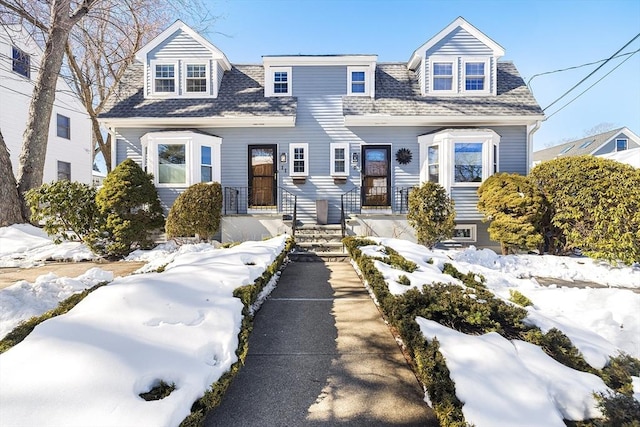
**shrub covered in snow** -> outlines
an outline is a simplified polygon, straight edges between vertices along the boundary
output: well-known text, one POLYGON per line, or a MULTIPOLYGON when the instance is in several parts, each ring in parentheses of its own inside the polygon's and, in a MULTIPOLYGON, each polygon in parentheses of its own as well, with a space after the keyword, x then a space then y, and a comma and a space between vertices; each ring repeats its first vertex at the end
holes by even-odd
POLYGON ((220 228, 220 224, 222 205, 222 189, 219 183, 216 182, 212 183, 199 183, 191 186, 177 198, 170 210, 166 224, 167 238, 184 237, 190 237, 195 236, 203 240, 210 240, 220 228))
POLYGON ((125 256, 137 248, 149 248, 153 243, 150 233, 164 226, 164 218, 157 192, 152 180, 152 176, 143 171, 140 166, 131 159, 127 159, 116 167, 105 179, 103 185, 96 195, 96 201, 101 214, 105 216, 105 225, 101 232, 92 234, 89 244, 94 251, 108 256, 121 257, 125 256))
POLYGON ((532 170, 530 177, 534 185, 541 193, 544 198, 544 202, 550 214, 542 224, 543 228, 553 237, 564 243, 564 249, 579 248, 586 255, 611 261, 619 260, 629 264, 640 261, 640 170, 612 160, 591 156, 576 156, 556 159, 541 163, 532 170))
POLYGON ((409 202, 407 218, 410 224, 416 231, 416 236, 419 243, 431 248, 437 243, 441 241, 452 237, 455 225, 455 216, 454 203, 443 187, 436 183, 430 182, 426 182, 419 187, 413 188, 409 194, 409 202))
POLYGON ((479 199, 478 208, 484 216, 484 221, 491 221, 488 228, 490 239, 500 242, 503 255, 514 253, 518 249, 538 249, 543 242, 543 238, 540 227, 542 216, 544 212, 542 196, 535 189, 527 177, 516 174, 498 173, 490 177, 482 183, 478 190, 479 199))

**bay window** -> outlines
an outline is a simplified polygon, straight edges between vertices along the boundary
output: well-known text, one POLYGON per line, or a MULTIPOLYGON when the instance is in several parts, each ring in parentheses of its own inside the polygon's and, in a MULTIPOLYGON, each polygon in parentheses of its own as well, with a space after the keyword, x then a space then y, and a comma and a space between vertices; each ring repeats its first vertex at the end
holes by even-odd
POLYGON ((154 184, 159 187, 186 187, 201 182, 220 182, 221 176, 220 166, 221 138, 211 135, 187 131, 171 131, 167 132, 150 132, 142 136, 141 141, 143 149, 143 164, 148 172, 154 176, 154 184))

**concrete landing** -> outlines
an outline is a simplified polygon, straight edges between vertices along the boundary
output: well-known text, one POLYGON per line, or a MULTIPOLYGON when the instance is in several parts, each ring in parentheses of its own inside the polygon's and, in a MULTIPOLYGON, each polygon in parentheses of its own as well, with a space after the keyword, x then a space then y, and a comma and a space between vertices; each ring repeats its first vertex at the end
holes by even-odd
POLYGON ((283 272, 278 286, 256 316, 246 363, 227 391, 220 406, 210 413, 205 422, 207 426, 438 426, 435 416, 423 400, 423 392, 381 316, 351 265, 344 262, 292 262, 283 272))

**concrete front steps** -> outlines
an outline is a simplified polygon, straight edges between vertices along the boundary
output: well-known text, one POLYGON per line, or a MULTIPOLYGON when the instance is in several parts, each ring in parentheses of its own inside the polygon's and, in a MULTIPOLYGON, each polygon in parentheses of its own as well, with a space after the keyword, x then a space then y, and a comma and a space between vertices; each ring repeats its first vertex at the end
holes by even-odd
POLYGON ((326 261, 333 262, 348 261, 349 257, 342 243, 342 230, 340 224, 318 225, 304 225, 297 227, 295 232, 296 248, 288 257, 293 261, 300 261, 304 262, 319 261, 326 261))

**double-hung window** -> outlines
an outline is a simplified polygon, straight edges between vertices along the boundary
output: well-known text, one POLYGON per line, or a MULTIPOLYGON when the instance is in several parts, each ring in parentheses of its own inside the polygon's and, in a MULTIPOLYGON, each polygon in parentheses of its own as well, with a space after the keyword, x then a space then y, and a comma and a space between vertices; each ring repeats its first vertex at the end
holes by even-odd
POLYGON ((433 182, 438 183, 439 179, 439 145, 432 145, 427 148, 427 177, 429 182, 433 182))
POLYGON ((294 177, 303 177, 308 176, 309 168, 309 162, 308 143, 297 143, 295 144, 290 144, 290 175, 294 177))
POLYGON ((616 139, 616 151, 623 151, 628 149, 628 140, 626 139, 616 139))
POLYGON ((348 79, 348 86, 347 95, 360 95, 365 96, 370 95, 369 74, 369 67, 353 67, 349 66, 351 67, 347 67, 348 79))
POLYGON ((186 144, 169 143, 165 144, 157 144, 158 171, 158 184, 187 184, 186 170, 187 166, 186 149, 186 144))
POLYGON ((332 176, 338 176, 345 177, 349 175, 348 163, 349 155, 349 143, 332 143, 330 146, 331 151, 330 155, 331 159, 331 165, 330 172, 332 176))
POLYGON ((152 90, 155 95, 169 95, 177 93, 177 68, 175 63, 159 63, 152 61, 152 83, 153 87, 152 90))
POLYGON ((265 91, 265 96, 292 96, 292 67, 269 67, 266 74, 265 91))
POLYGON ((187 94, 208 94, 208 81, 207 64, 189 64, 191 63, 185 65, 185 90, 187 94))
POLYGON ((201 165, 200 182, 211 182, 213 174, 212 175, 213 170, 212 163, 212 147, 203 145, 201 148, 201 165))
POLYGON ((481 182, 483 177, 483 142, 454 142, 454 183, 481 182))
POLYGON ((30 78, 30 55, 26 53, 20 49, 12 45, 12 71, 26 78, 30 78))
POLYGON ((57 172, 58 180, 65 180, 70 181, 71 179, 71 164, 70 162, 58 161, 57 164, 57 172))
POLYGON ((443 62, 440 61, 432 63, 432 92, 453 92, 455 89, 455 83, 454 79, 455 75, 455 63, 452 61, 443 62))
POLYGON ((70 139, 70 118, 60 114, 57 114, 57 136, 66 139, 70 139))
POLYGON ((464 58, 463 61, 464 81, 463 92, 488 93, 489 89, 488 73, 490 65, 488 59, 480 58, 464 58))

